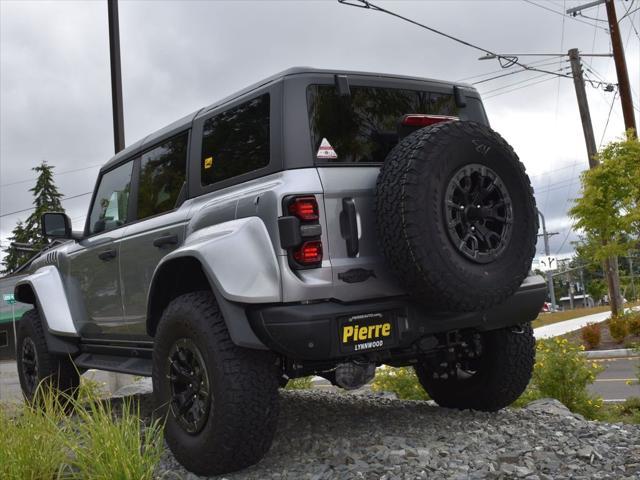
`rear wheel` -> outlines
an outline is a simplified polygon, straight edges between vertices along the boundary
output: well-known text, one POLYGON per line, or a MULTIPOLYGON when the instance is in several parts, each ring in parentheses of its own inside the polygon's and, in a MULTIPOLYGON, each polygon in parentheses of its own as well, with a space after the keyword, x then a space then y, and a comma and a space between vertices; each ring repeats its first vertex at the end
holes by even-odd
POLYGON ((212 293, 202 291, 183 295, 172 301, 164 311, 155 336, 153 359, 153 389, 158 411, 166 417, 165 436, 168 444, 178 461, 191 471, 201 475, 224 474, 244 468, 258 462, 269 449, 275 432, 278 415, 278 372, 275 356, 269 352, 241 348, 233 344, 212 293))
POLYGON ((79 385, 79 375, 78 371, 70 358, 49 353, 40 316, 35 308, 26 312, 21 318, 17 334, 16 356, 19 380, 23 394, 26 400, 31 402, 35 399, 38 388, 41 384, 52 387, 67 395, 74 395, 79 385))
POLYGON ((510 405, 524 392, 531 378, 535 356, 535 341, 531 324, 487 332, 480 335, 481 352, 478 358, 468 361, 457 362, 454 366, 453 371, 443 374, 439 373, 437 362, 421 363, 414 368, 421 384, 430 397, 443 407, 487 411, 495 411, 510 405))

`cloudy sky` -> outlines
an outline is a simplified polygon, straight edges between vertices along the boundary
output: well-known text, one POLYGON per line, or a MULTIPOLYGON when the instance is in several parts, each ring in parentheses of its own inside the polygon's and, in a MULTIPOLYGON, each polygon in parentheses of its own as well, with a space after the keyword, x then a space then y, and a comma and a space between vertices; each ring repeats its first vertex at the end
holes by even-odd
MULTIPOLYGON (((120 15, 126 143, 130 143, 178 118, 273 73, 296 65, 381 72, 475 82, 500 74, 497 61, 477 61, 481 53, 381 13, 341 6, 336 0, 308 1, 120 1, 120 15)), ((99 166, 113 154, 106 1, 50 1, 0 0, 0 247, 7 247, 7 238, 18 219, 25 219, 30 212, 10 213, 31 207, 32 167, 44 160, 56 167, 56 184, 68 198, 92 191, 99 166)), ((548 230, 560 233, 551 239, 551 253, 570 254, 575 236, 566 213, 579 188, 578 174, 588 165, 572 80, 532 73, 520 73, 478 84, 493 127, 515 147, 534 183, 539 208, 546 214, 548 230)), ((558 13, 586 1, 450 1, 379 1, 382 6, 499 53, 562 53, 575 46, 585 53, 610 53, 604 6, 592 8, 576 19, 558 13)), ((623 123, 619 100, 612 105, 613 94, 588 86, 588 95, 597 143, 610 141, 623 133, 623 123)), ((640 10, 620 21, 636 109, 640 106, 640 10)), ((588 77, 616 83, 613 59, 585 57, 588 77)), ((76 228, 82 224, 88 208, 88 194, 63 202, 76 228)), ((537 63, 547 69, 569 68, 564 57, 521 57, 521 61, 537 63)), ((618 17, 640 6, 640 2, 617 0, 618 17)))

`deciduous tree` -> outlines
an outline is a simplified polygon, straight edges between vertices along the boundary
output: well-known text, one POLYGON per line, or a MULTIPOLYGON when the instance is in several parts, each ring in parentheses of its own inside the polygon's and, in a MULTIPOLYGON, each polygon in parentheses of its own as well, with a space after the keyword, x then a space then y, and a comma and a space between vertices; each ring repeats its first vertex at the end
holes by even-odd
POLYGON ((640 235, 640 143, 630 130, 623 139, 608 144, 598 155, 600 165, 583 173, 581 178, 582 186, 581 195, 576 201, 569 214, 574 218, 576 227, 583 231, 582 243, 581 247, 584 254, 602 263, 608 286, 612 314, 617 317, 622 311, 617 257, 625 255, 627 251, 637 246, 640 235))

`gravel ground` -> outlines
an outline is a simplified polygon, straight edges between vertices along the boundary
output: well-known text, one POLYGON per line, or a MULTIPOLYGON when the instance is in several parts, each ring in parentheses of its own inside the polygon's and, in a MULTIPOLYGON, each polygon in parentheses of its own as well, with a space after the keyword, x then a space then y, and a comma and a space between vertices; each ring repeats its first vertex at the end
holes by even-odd
MULTIPOLYGON (((356 395, 309 390, 305 391, 281 391, 281 415, 277 434, 271 450, 259 464, 242 471, 222 477, 230 480, 251 479, 394 479, 500 479, 525 478, 530 480, 575 479, 640 479, 640 426, 591 422, 571 413, 556 400, 537 401, 523 409, 507 409, 492 414, 439 408, 430 402, 402 401, 374 394, 356 395)), ((200 478, 184 470, 167 450, 158 468, 158 478, 194 480, 200 478)), ((142 412, 150 414, 151 402, 149 395, 142 395, 142 412)))

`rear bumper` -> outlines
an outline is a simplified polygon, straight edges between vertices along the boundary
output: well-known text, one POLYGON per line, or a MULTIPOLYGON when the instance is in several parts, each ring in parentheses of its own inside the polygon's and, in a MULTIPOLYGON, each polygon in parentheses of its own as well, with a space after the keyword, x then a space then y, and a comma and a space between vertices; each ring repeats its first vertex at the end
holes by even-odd
POLYGON ((339 334, 340 319, 379 312, 395 320, 396 331, 392 339, 384 344, 383 350, 408 348, 426 335, 462 329, 492 330, 533 321, 538 315, 546 296, 546 284, 540 276, 529 276, 523 283, 519 290, 503 304, 485 311, 464 313, 433 313, 407 298, 398 298, 352 303, 343 303, 332 301, 309 304, 292 304, 265 306, 252 308, 248 313, 252 328, 258 336, 269 348, 294 360, 328 360, 351 356, 354 352, 346 352, 341 346, 339 334))

